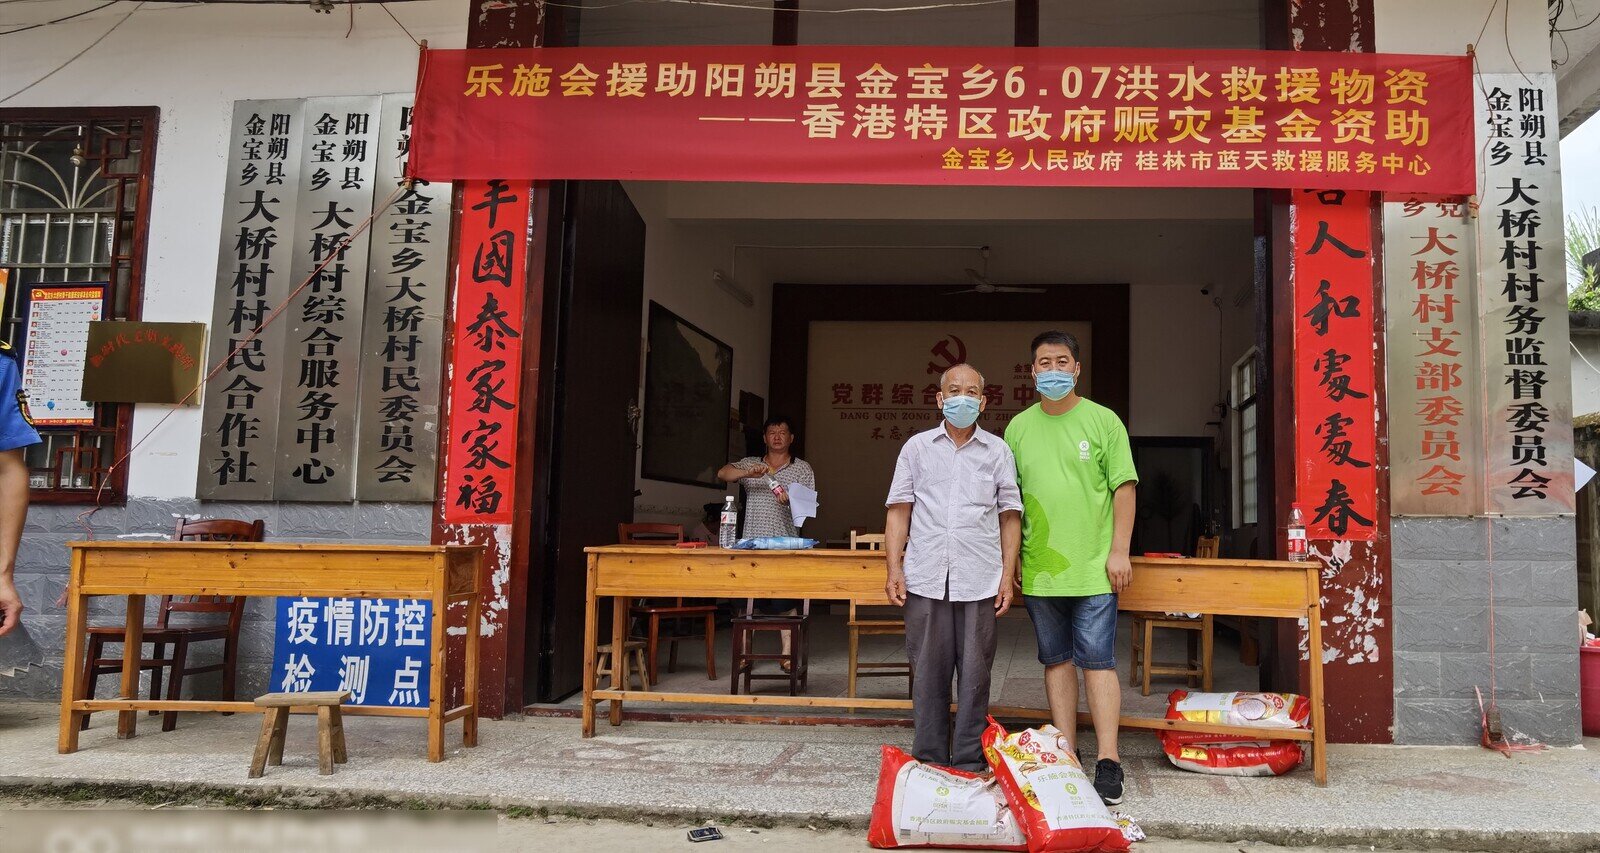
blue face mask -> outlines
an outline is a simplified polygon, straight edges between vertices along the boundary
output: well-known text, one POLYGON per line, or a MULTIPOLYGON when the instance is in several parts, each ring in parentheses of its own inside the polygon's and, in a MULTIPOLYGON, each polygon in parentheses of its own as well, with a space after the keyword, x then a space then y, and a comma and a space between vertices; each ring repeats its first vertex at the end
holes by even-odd
POLYGON ((1044 371, 1036 374, 1035 378, 1036 388, 1042 396, 1052 401, 1057 401, 1063 399, 1073 391, 1076 381, 1076 374, 1060 371, 1044 371))
POLYGON ((981 407, 978 398, 966 396, 951 396, 944 399, 942 409, 945 419, 953 426, 958 429, 964 429, 973 425, 979 416, 981 407))

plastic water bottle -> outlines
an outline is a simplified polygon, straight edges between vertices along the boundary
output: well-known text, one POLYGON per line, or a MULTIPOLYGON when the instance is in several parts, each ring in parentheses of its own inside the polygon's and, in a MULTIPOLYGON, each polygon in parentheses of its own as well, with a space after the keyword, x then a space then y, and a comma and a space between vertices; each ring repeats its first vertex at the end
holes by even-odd
POLYGON ((1295 561, 1304 561, 1309 559, 1309 551, 1303 511, 1299 504, 1293 504, 1291 509, 1286 531, 1287 544, 1286 551, 1288 560, 1295 561))
POLYGON ((738 512, 735 499, 732 495, 726 497, 720 516, 719 545, 725 549, 731 549, 736 542, 738 518, 738 512))

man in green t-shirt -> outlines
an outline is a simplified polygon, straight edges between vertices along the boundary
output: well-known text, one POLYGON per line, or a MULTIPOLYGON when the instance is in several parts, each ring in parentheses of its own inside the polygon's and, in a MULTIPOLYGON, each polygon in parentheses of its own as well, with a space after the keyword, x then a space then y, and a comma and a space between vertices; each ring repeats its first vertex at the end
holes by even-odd
POLYGON ((1078 699, 1078 669, 1082 670, 1099 751, 1093 779, 1097 791, 1108 805, 1122 802, 1123 776, 1117 743, 1122 691, 1116 669, 1117 597, 1133 576, 1129 557, 1137 478, 1126 428, 1114 412, 1075 393, 1082 367, 1078 341, 1068 332, 1050 331, 1037 335, 1032 344, 1032 373, 1042 401, 1019 413, 1009 424, 1004 435, 1015 456, 1024 509, 1020 580, 1026 607, 1034 624, 1053 721, 1075 746, 1078 699))

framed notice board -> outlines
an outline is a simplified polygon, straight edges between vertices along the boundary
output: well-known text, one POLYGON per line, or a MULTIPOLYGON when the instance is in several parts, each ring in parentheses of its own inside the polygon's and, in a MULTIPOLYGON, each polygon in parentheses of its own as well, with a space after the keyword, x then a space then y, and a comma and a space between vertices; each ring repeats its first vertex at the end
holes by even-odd
POLYGON ((108 286, 104 283, 30 285, 20 302, 22 334, 17 345, 21 353, 22 387, 28 394, 30 411, 37 427, 87 426, 95 423, 95 403, 83 401, 81 392, 90 324, 105 317, 108 286))

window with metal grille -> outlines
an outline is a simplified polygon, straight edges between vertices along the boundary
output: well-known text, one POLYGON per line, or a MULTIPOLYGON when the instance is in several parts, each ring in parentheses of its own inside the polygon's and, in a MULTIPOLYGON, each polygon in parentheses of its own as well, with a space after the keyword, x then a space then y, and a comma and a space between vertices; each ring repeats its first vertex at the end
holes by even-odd
POLYGON ((1256 524, 1259 514, 1258 497, 1259 475, 1258 420, 1259 412, 1256 379, 1258 350, 1253 347, 1234 364, 1231 371, 1231 404, 1236 416, 1233 423, 1233 507, 1234 527, 1256 524))
MULTIPOLYGON (((31 285, 61 283, 109 283, 108 319, 139 319, 157 116, 157 108, 65 108, 61 109, 0 109, 0 266, 10 274, 0 313, 0 339, 16 340, 22 331, 23 304, 31 285)), ((97 403, 93 425, 40 429, 43 443, 26 449, 33 500, 44 504, 92 501, 103 483, 102 500, 120 503, 126 492, 126 466, 111 467, 128 447, 132 405, 97 403)))

